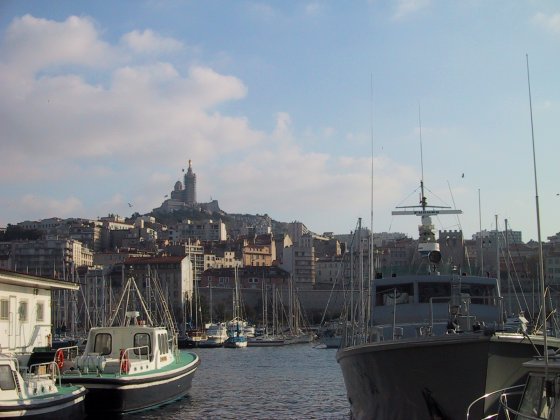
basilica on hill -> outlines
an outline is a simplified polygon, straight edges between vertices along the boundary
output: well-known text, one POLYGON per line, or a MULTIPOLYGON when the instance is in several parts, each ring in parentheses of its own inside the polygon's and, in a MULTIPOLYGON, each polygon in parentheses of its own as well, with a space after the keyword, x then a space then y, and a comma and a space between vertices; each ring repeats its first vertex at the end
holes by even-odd
POLYGON ((192 169, 192 161, 189 159, 187 172, 184 176, 184 181, 182 184, 180 180, 175 183, 174 189, 171 193, 171 199, 180 201, 189 206, 194 206, 196 203, 196 175, 192 169))
POLYGON ((196 186, 196 175, 193 171, 192 166, 192 161, 189 159, 187 172, 184 174, 183 181, 178 180, 175 184, 173 189, 169 195, 165 195, 166 199, 159 208, 152 209, 155 212, 165 212, 167 213, 179 210, 191 208, 213 212, 221 212, 217 199, 207 203, 197 203, 196 186))

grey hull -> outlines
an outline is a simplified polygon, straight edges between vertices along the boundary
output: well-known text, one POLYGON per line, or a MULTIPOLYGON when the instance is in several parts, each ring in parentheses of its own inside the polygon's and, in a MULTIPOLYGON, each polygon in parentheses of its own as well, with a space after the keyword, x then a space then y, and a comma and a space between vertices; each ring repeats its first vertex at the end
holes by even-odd
MULTIPOLYGON (((542 355, 542 336, 533 336, 529 339, 518 334, 499 334, 495 335, 473 334, 451 334, 449 335, 373 343, 345 348, 338 351, 337 356, 343 375, 353 419, 465 419, 468 405, 477 398, 489 392, 521 383, 527 374, 521 364, 536 355, 535 346, 542 355)), ((471 413, 471 418, 481 418, 491 412, 496 400, 486 402, 486 407, 479 403, 471 413)), ((549 338, 548 346, 558 348, 560 341, 554 338, 549 338)))

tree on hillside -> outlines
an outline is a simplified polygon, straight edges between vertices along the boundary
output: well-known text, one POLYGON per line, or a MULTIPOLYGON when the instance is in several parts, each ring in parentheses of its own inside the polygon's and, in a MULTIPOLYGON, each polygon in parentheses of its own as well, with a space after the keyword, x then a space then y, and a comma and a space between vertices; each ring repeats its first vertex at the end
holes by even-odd
POLYGON ((8 241, 23 240, 34 240, 42 238, 43 234, 41 231, 34 229, 25 229, 19 226, 15 225, 8 224, 5 232, 0 232, 0 241, 8 241))

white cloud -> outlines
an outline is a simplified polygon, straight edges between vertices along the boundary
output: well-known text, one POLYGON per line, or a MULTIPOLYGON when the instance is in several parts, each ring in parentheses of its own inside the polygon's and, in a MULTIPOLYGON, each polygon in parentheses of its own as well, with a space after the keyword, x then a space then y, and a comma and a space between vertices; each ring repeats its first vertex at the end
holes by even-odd
MULTIPOLYGON (((7 38, 17 41, 12 47, 6 38, 0 56, 0 81, 4 89, 0 99, 0 124, 4 133, 1 140, 3 163, 0 167, 0 185, 26 193, 1 198, 8 212, 0 216, 0 225, 17 221, 55 216, 95 217, 111 213, 127 215, 135 211, 143 213, 159 206, 185 168, 187 159, 192 159, 198 176, 199 199, 203 201, 213 196, 227 212, 268 213, 280 220, 299 218, 303 211, 315 214, 313 221, 304 220, 310 227, 331 225, 333 212, 346 202, 360 216, 369 214, 370 159, 307 152, 303 147, 302 135, 294 130, 289 112, 277 112, 275 129, 268 133, 255 130, 244 115, 227 115, 218 109, 227 102, 243 100, 249 91, 241 79, 219 72, 205 65, 186 63, 179 65, 147 58, 139 66, 135 53, 153 51, 166 45, 167 40, 150 31, 132 32, 125 39, 131 47, 130 54, 114 59, 119 47, 105 43, 96 27, 86 18, 69 18, 62 22, 49 21, 28 16, 12 23, 7 38), (40 40, 45 52, 36 54, 29 39, 40 40), (96 62, 105 63, 92 77, 89 71, 96 62), (82 41, 67 44, 66 37, 77 36, 82 41), (94 51, 95 60, 88 56, 90 46, 94 51), (71 72, 64 65, 70 62, 74 65, 71 72)), ((402 196, 399 185, 410 185, 410 179, 417 179, 407 169, 390 160, 375 159, 379 173, 375 180, 377 193, 389 204, 402 196)), ((322 134, 334 140, 338 134, 334 127, 326 127, 322 134)))
POLYGON ((560 13, 549 15, 544 13, 540 12, 533 16, 532 22, 539 26, 544 28, 549 31, 555 33, 560 33, 560 13))
POLYGON ((274 136, 278 138, 283 138, 291 135, 291 118, 289 114, 285 112, 278 112, 276 120, 276 124, 274 132, 274 136))
POLYGON ((78 65, 99 68, 107 65, 117 57, 114 50, 99 38, 98 33, 92 21, 87 18, 73 16, 69 17, 63 22, 57 22, 26 15, 14 20, 8 28, 2 46, 2 62, 8 62, 17 66, 19 72, 30 73, 53 66, 78 65))
POLYGON ((331 137, 333 137, 336 133, 336 129, 333 127, 325 127, 323 130, 323 135, 328 138, 331 137))
POLYGON ((312 2, 305 5, 305 13, 308 15, 316 15, 320 10, 320 4, 316 2, 312 2))
POLYGON ((396 20, 398 20, 427 8, 431 5, 431 0, 397 0, 397 7, 393 17, 396 20))
POLYGON ((143 32, 135 31, 130 32, 124 35, 121 40, 123 44, 135 53, 144 54, 156 54, 177 52, 183 48, 183 43, 172 38, 163 37, 151 30, 144 30, 143 32))
POLYGON ((278 18, 278 12, 269 4, 261 2, 256 2, 252 2, 246 3, 246 7, 248 12, 252 15, 261 20, 270 20, 278 18))
POLYGON ((83 212, 84 207, 80 199, 71 196, 63 199, 57 199, 50 197, 43 196, 32 194, 27 194, 23 196, 18 204, 21 208, 25 209, 25 214, 35 214, 38 212, 45 215, 44 218, 50 217, 46 215, 53 215, 53 217, 72 217, 83 212))

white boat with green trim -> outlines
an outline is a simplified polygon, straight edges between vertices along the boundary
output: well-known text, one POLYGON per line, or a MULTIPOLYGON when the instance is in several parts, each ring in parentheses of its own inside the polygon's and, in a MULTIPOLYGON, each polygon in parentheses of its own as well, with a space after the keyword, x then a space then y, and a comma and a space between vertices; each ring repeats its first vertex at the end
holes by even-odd
MULTIPOLYGON (((90 329, 84 353, 77 356, 77 347, 61 348, 57 353, 57 360, 61 362, 62 382, 83 385, 88 391, 85 405, 88 416, 98 416, 104 414, 121 414, 144 410, 168 403, 183 397, 189 391, 195 371, 200 363, 198 355, 177 349, 177 334, 169 318, 164 317, 165 326, 155 326, 152 318, 132 278, 130 278, 123 294, 131 292, 133 285, 138 293, 137 299, 126 299, 127 307, 131 301, 139 302, 145 313, 146 319, 140 319, 140 312, 127 310, 121 326, 97 327, 90 329)), ((164 303, 164 312, 168 312, 164 303)), ((112 326, 115 316, 111 321, 112 326)))
POLYGON ((71 385, 62 385, 60 381, 60 373, 55 362, 35 364, 30 366, 26 369, 21 369, 17 358, 0 353, 0 418, 51 419, 80 419, 85 417, 84 402, 86 390, 83 386, 71 385))

